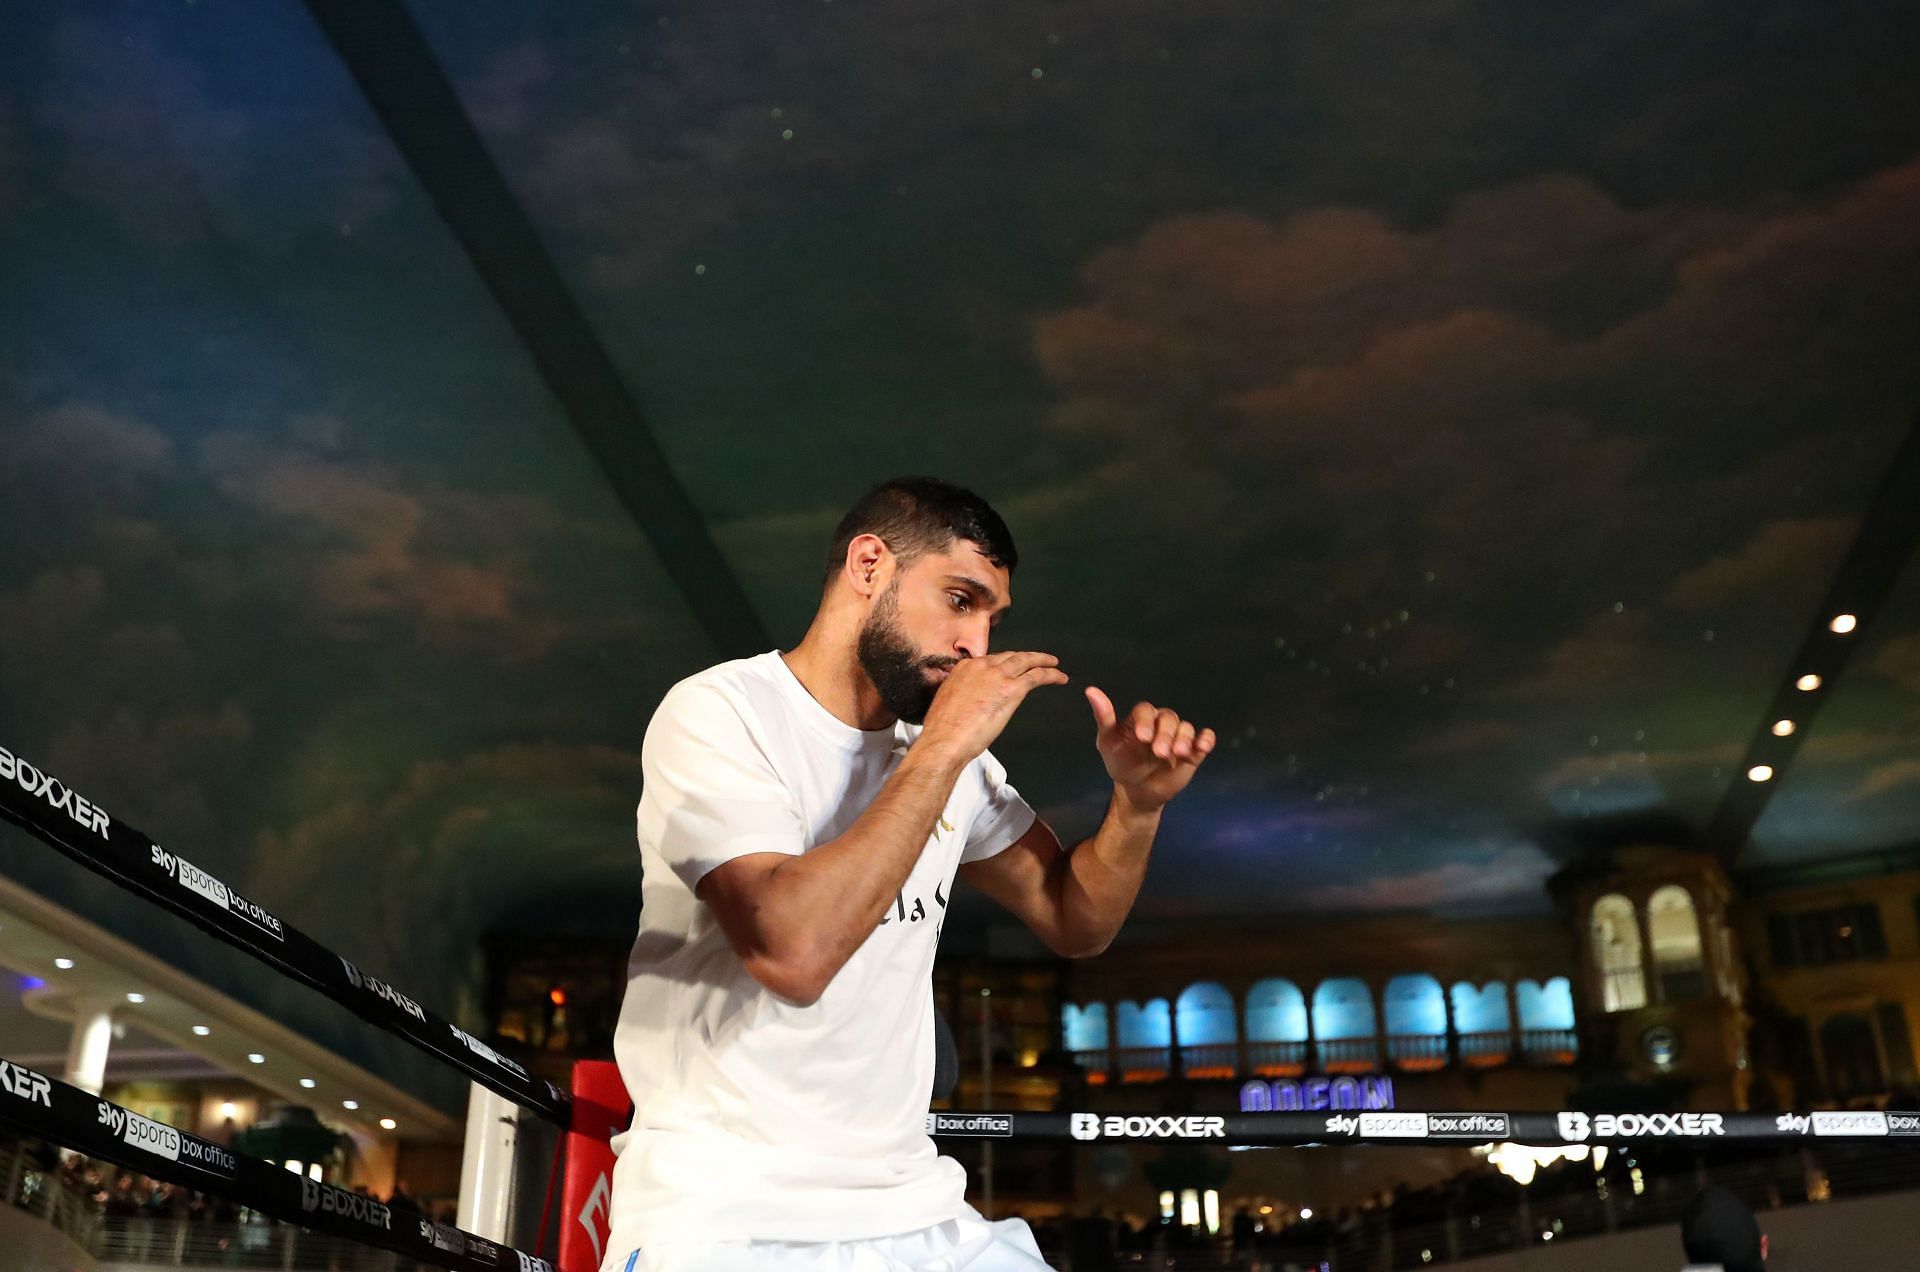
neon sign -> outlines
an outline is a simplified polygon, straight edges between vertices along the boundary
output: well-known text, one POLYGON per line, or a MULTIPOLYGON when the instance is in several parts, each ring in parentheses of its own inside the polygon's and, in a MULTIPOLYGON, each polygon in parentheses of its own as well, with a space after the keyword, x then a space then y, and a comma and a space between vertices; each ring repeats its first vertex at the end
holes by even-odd
POLYGON ((1299 1079, 1251 1080, 1241 1086, 1238 1103, 1242 1112, 1345 1110, 1389 1110, 1395 1108, 1392 1077, 1388 1076, 1334 1077, 1315 1075, 1299 1079))

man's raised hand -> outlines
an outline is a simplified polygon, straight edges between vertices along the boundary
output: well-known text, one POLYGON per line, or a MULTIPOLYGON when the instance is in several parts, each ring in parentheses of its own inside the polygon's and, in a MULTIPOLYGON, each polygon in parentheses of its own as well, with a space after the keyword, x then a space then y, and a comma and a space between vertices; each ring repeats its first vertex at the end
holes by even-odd
POLYGON ((1113 782, 1136 808, 1152 811, 1163 806, 1187 786, 1198 767, 1218 744, 1214 729, 1200 729, 1171 710, 1143 702, 1136 704, 1122 721, 1106 693, 1090 685, 1084 690, 1096 720, 1096 746, 1113 782))
POLYGON ((1051 654, 1036 652, 1009 652, 957 661, 937 692, 916 745, 949 752, 957 762, 965 764, 986 750, 997 738, 1029 692, 1041 685, 1068 684, 1068 676, 1058 669, 1059 660, 1051 654))

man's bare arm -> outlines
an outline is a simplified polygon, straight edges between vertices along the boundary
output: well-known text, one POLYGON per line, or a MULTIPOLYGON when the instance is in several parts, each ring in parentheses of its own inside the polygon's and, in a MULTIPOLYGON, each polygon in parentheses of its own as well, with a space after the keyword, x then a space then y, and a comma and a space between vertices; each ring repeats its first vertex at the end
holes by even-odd
POLYGON ((1117 790, 1097 832, 1068 852, 1063 850, 1055 832, 1039 818, 1022 838, 994 857, 960 866, 959 876, 1020 918, 1053 953, 1070 958, 1090 957, 1105 951, 1120 930, 1140 891, 1160 819, 1159 810, 1137 810, 1117 790))
POLYGON ((717 867, 700 881, 695 896, 709 905, 749 972, 770 990, 796 1003, 811 1004, 876 928, 909 877, 962 770, 993 742, 1032 688, 1068 681, 1052 655, 1019 651, 957 663, 936 696, 920 736, 872 803, 845 833, 798 856, 779 853, 748 854, 717 867))
POLYGON ((1069 853, 1063 852, 1056 834, 1039 819, 1014 845, 990 858, 961 866, 959 877, 986 893, 1018 917, 1057 955, 1082 958, 1103 952, 1114 939, 1137 898, 1166 803, 1182 791, 1218 741, 1213 729, 1200 729, 1171 711, 1140 702, 1123 722, 1102 690, 1091 686, 1085 691, 1096 719, 1096 746, 1115 785, 1107 813, 1096 833, 1069 853))
POLYGON ((964 765, 943 752, 924 752, 917 746, 911 749, 868 808, 844 834, 803 854, 757 853, 735 858, 710 871, 700 882, 695 895, 710 907, 751 975, 780 997, 808 1006, 819 998, 826 985, 878 925, 912 871, 964 765))

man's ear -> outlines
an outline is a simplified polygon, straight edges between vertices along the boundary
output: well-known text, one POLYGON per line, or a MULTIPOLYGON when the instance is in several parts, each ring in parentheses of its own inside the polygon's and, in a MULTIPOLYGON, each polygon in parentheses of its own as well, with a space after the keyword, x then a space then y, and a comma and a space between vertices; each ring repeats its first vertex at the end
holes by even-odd
POLYGON ((843 564, 843 576, 859 596, 870 597, 877 591, 884 578, 884 564, 892 559, 890 551, 879 536, 869 533, 856 536, 849 544, 846 558, 843 564))

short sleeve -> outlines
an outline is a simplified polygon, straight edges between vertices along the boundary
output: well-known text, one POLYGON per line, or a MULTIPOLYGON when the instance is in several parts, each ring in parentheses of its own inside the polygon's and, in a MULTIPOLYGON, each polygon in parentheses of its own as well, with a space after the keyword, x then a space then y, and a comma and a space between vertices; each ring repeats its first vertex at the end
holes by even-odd
POLYGON ((770 851, 799 855, 806 850, 805 825, 798 805, 734 703, 712 685, 682 685, 669 692, 652 719, 642 746, 643 789, 637 820, 640 842, 651 846, 691 891, 717 866, 743 855, 770 851))
POLYGON ((1020 839, 1034 823, 1036 814, 1007 779, 1006 769, 988 752, 981 755, 978 772, 985 787, 985 802, 972 821, 961 859, 962 864, 985 860, 996 855, 1020 839))

